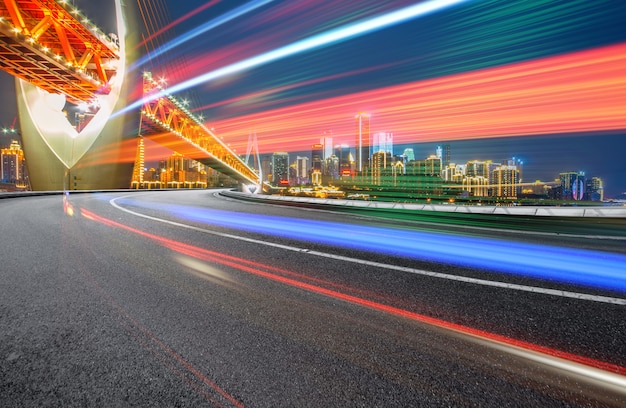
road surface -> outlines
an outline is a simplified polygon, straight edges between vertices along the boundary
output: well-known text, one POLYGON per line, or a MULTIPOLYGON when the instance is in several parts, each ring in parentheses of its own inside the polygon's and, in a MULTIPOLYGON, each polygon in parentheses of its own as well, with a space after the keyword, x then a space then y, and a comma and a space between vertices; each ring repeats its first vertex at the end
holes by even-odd
POLYGON ((543 234, 522 234, 497 230, 379 218, 356 214, 249 203, 220 196, 216 190, 117 192, 0 199, 0 396, 2 406, 237 406, 259 407, 624 406, 626 402, 626 254, 624 239, 549 234, 549 225, 543 234))

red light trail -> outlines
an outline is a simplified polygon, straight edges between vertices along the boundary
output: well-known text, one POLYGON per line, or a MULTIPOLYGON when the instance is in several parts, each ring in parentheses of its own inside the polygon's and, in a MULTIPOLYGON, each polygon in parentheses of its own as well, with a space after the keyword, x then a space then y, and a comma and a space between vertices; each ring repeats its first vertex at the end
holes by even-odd
POLYGON ((97 215, 87 210, 81 210, 81 214, 86 218, 115 228, 119 228, 152 240, 176 252, 202 260, 217 263, 264 278, 310 292, 329 297, 385 313, 448 330, 475 338, 492 341, 494 343, 532 352, 538 353, 624 376, 626 372, 626 368, 618 365, 543 346, 474 328, 413 312, 323 287, 315 284, 304 282, 295 278, 296 274, 285 270, 245 259, 216 252, 162 237, 130 227, 97 215))
POLYGON ((404 84, 311 102, 233 118, 212 123, 218 134, 235 147, 244 150, 248 135, 254 128, 262 142, 260 148, 262 152, 308 150, 324 129, 332 129, 337 142, 352 141, 354 128, 352 121, 355 112, 366 111, 372 115, 372 131, 394 132, 394 143, 408 143, 546 134, 603 131, 626 129, 626 70, 626 43, 467 73, 404 84))

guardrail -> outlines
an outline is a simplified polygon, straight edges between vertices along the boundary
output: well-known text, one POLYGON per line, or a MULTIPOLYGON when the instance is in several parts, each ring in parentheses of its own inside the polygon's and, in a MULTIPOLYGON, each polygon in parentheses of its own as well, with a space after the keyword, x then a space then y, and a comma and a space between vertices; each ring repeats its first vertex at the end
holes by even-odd
POLYGON ((384 202, 357 200, 313 198, 289 196, 279 196, 245 193, 225 190, 220 193, 225 196, 259 202, 292 203, 300 203, 323 207, 334 206, 341 206, 393 210, 445 212, 468 214, 503 215, 549 217, 626 218, 626 206, 596 206, 574 207, 536 206, 486 206, 426 204, 420 204, 384 202))

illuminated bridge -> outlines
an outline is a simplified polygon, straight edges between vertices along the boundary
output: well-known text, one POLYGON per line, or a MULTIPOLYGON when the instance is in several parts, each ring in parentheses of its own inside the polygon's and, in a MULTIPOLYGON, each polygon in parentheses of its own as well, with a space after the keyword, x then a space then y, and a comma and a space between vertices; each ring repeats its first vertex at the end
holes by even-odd
MULTIPOLYGON (((65 1, 41 0, 0 0, 0 68, 17 78, 16 84, 20 124, 32 188, 38 190, 125 188, 130 186, 132 172, 131 163, 121 157, 121 146, 129 134, 128 128, 136 128, 135 115, 116 115, 127 105, 133 80, 127 72, 131 44, 127 44, 126 28, 135 24, 129 12, 121 6, 121 0, 115 0, 118 34, 106 35, 78 10, 65 1), (76 129, 69 123, 64 106, 66 101, 92 109, 84 126, 76 129)), ((206 165, 244 184, 258 184, 259 177, 253 170, 183 105, 163 89, 147 74, 144 79, 139 148, 142 153, 144 135, 168 148, 206 165)), ((136 170, 133 181, 140 181, 142 172, 136 170)))
MULTIPOLYGON (((143 85, 144 104, 141 113, 141 129, 150 136, 150 140, 204 164, 244 184, 256 184, 259 180, 259 176, 217 136, 201 122, 199 118, 187 109, 186 104, 171 95, 154 79, 150 73, 144 73, 143 85)), ((136 170, 133 178, 133 183, 137 183, 141 178, 141 172, 136 171, 144 167, 135 165, 136 170)), ((139 149, 143 148, 141 140, 139 149)))

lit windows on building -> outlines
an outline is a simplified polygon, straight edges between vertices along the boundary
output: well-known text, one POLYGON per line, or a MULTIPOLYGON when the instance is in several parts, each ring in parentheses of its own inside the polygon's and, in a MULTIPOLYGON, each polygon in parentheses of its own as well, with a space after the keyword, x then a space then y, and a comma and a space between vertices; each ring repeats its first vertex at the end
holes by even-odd
POLYGON ((309 184, 309 175, 310 169, 309 162, 309 158, 305 157, 297 156, 296 161, 296 184, 309 184))
POLYGON ((378 151, 372 155, 372 163, 371 168, 372 180, 372 184, 377 185, 381 185, 382 177, 387 167, 387 158, 388 156, 386 152, 382 151, 378 151))
POLYGON ((584 198, 586 182, 585 181, 585 173, 581 171, 577 172, 568 172, 560 173, 559 177, 563 200, 581 200, 584 198))
POLYGON ((21 184, 25 184, 26 180, 26 174, 24 154, 18 141, 12 139, 10 146, 7 148, 0 149, 0 167, 1 181, 5 183, 20 185, 21 184))
POLYGON ((489 194, 489 179, 481 176, 476 176, 474 177, 466 177, 462 179, 462 190, 469 192, 470 195, 476 197, 487 197, 489 194))
POLYGON ((517 198, 520 192, 519 189, 519 172, 516 166, 500 165, 493 170, 492 175, 492 196, 504 198, 517 198))
POLYGON ((277 186, 281 186, 289 185, 289 154, 286 152, 275 152, 272 156, 272 183, 277 186))
POLYGON ((593 177, 588 179, 587 178, 586 188, 585 199, 592 201, 604 201, 604 188, 602 179, 598 177, 593 177))

